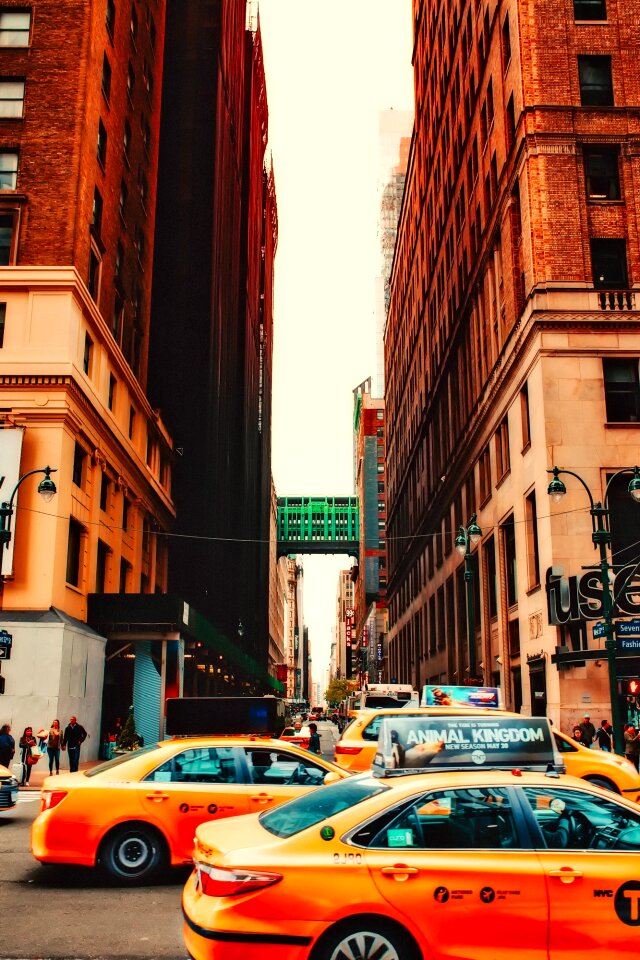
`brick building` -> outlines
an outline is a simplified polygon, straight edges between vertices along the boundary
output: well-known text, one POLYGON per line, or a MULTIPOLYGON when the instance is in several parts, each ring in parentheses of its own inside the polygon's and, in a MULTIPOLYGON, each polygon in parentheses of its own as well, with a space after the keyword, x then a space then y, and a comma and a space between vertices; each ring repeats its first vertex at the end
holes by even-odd
MULTIPOLYGON (((89 748, 95 756, 99 740, 106 635, 86 625, 90 593, 153 593, 167 589, 167 546, 158 532, 169 530, 174 515, 170 492, 171 440, 145 393, 146 384, 165 4, 160 0, 136 0, 132 3, 36 0, 26 3, 0 3, 0 440, 5 452, 19 433, 11 464, 3 457, 7 481, 50 464, 59 493, 49 506, 38 506, 35 480, 22 485, 12 524, 13 561, 3 564, 2 622, 14 638, 11 661, 3 664, 3 714, 19 729, 29 723, 48 726, 52 717, 76 713, 93 736, 89 748)), ((2 494, 9 498, 12 486, 7 482, 2 494)))
MULTIPOLYGON (((567 477, 568 495, 558 507, 547 498, 548 470, 555 464, 578 472, 599 501, 610 475, 637 462, 640 414, 638 307, 635 290, 640 281, 635 184, 640 162, 640 71, 636 41, 640 3, 609 0, 539 0, 534 4, 505 0, 414 1, 415 126, 391 283, 391 300, 385 338, 391 672, 401 680, 462 683, 470 678, 462 562, 453 548, 457 531, 475 513, 484 535, 474 552, 475 657, 481 681, 501 684, 507 705, 551 716, 568 727, 589 702, 592 716, 611 714, 603 647, 583 613, 558 626, 548 608, 545 586, 556 574, 575 575, 594 559, 588 496, 578 481, 567 477)), ((610 500, 615 560, 636 558, 637 507, 626 494, 627 474, 613 483, 610 500)), ((618 675, 637 676, 640 663, 618 654, 618 675)))

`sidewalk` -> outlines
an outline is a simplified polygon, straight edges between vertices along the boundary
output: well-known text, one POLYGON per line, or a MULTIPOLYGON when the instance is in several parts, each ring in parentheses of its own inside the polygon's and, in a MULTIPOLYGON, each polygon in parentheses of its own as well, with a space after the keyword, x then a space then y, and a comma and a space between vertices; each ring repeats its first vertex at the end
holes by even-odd
MULTIPOLYGON (((44 780, 49 776, 48 759, 45 755, 38 762, 32 770, 29 784, 19 788, 25 790, 40 789, 44 780)), ((80 771, 86 770, 96 766, 103 761, 93 760, 80 762, 79 767, 80 771)), ((63 768, 61 763, 60 771, 60 775, 69 773, 68 764, 63 768)))

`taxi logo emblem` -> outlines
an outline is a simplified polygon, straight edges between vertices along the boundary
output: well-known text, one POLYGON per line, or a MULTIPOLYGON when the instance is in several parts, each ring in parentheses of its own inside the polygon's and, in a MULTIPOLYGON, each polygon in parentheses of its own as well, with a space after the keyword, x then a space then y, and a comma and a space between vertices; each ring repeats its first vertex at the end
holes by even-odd
POLYGON ((449 900, 450 894, 447 888, 443 886, 435 888, 434 895, 434 900, 439 903, 445 903, 449 900))
POLYGON ((482 902, 487 903, 492 903, 495 899, 495 891, 490 887, 483 887, 480 892, 480 898, 482 902))
POLYGON ((188 813, 189 811, 189 806, 187 803, 184 803, 180 804, 179 809, 181 813, 188 813))
POLYGON ((329 826, 325 826, 320 830, 320 835, 323 840, 329 841, 333 839, 335 835, 335 832, 333 828, 329 826))
POLYGON ((210 814, 215 814, 217 811, 217 805, 214 803, 210 803, 207 808, 207 812, 210 814))
POLYGON ((615 896, 614 905, 617 916, 624 923, 631 926, 640 926, 640 881, 628 881, 621 886, 617 891, 615 896))

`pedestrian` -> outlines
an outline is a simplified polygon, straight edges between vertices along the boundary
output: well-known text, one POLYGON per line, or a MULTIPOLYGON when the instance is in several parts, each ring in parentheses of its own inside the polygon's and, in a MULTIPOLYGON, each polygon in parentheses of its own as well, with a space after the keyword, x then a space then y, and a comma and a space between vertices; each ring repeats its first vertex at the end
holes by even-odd
POLYGON ((11 728, 10 724, 3 724, 0 730, 0 764, 8 768, 10 768, 15 751, 15 741, 11 733, 11 728))
POLYGON ((611 739, 612 727, 608 720, 601 720, 601 724, 596 733, 596 740, 601 750, 608 752, 611 752, 611 748, 612 744, 611 739))
POLYGON ((640 773, 640 732, 638 732, 633 724, 629 724, 624 732, 625 750, 625 756, 633 765, 640 773))
POLYGON ((53 775, 53 769, 54 763, 56 768, 56 775, 59 775, 60 755, 63 734, 58 719, 53 719, 47 738, 47 752, 49 760, 49 774, 53 775))
POLYGON ((586 747, 590 748, 594 741, 595 740, 596 732, 595 726, 591 722, 589 713, 584 713, 583 720, 579 725, 582 733, 582 742, 586 747))
POLYGON ((37 744, 36 738, 33 734, 32 727, 28 726, 24 730, 23 734, 19 741, 19 745, 21 752, 21 760, 23 767, 21 787, 29 784, 32 768, 38 760, 33 754, 33 749, 37 744))
POLYGON ((68 750, 70 772, 75 772, 79 769, 80 748, 87 736, 87 732, 77 721, 76 717, 72 715, 67 726, 64 731, 61 748, 63 751, 68 750))
POLYGON ((308 750, 313 753, 321 755, 321 749, 320 738, 317 732, 317 724, 312 721, 309 725, 310 734, 308 750))

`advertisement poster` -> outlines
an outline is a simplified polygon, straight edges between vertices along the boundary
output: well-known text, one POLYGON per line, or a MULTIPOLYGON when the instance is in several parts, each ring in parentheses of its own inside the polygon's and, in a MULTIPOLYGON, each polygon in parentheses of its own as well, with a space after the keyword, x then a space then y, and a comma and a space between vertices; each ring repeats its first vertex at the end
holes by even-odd
MULTIPOLYGON (((8 503, 20 477, 20 465, 23 436, 24 432, 23 428, 6 428, 0 430, 0 475, 3 479, 0 489, 0 501, 8 503)), ((8 547, 1 547, 2 553, 0 572, 3 576, 9 576, 13 574, 13 557, 16 529, 19 523, 18 508, 18 494, 16 494, 13 505, 13 514, 10 520, 12 535, 8 547)))
POLYGON ((483 767, 498 768, 533 768, 545 770, 549 764, 556 765, 555 745, 549 722, 546 718, 533 718, 494 716, 434 716, 392 717, 384 720, 381 726, 376 766, 383 765, 386 770, 401 770, 414 771, 438 768, 474 769, 483 767))
POLYGON ((471 686, 450 686, 424 685, 422 693, 421 706, 457 706, 499 708, 501 704, 499 688, 471 686))

